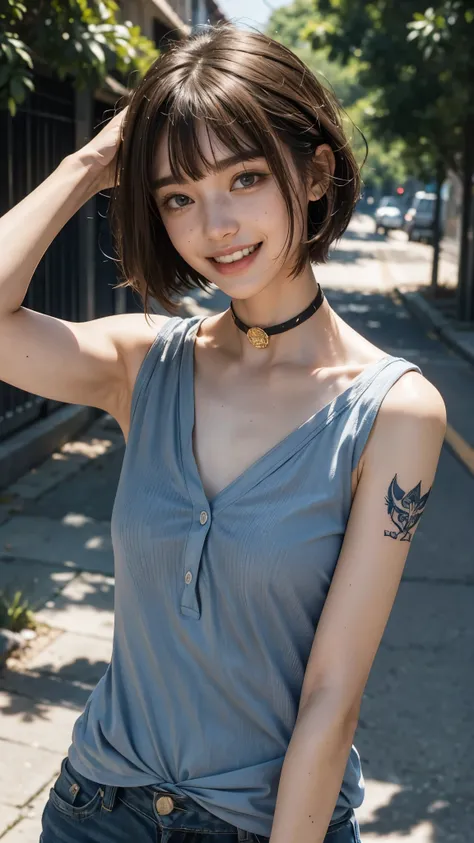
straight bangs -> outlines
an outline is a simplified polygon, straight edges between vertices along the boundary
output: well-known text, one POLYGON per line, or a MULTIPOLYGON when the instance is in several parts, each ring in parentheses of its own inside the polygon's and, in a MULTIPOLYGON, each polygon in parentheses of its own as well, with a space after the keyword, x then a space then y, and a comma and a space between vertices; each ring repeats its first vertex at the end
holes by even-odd
POLYGON ((337 100, 289 49, 260 33, 241 30, 229 24, 219 24, 175 44, 154 63, 136 89, 132 91, 117 160, 116 182, 109 211, 123 279, 119 286, 130 286, 143 297, 147 313, 149 295, 171 313, 177 312, 180 296, 196 287, 210 291, 210 282, 183 259, 170 241, 156 202, 153 186, 158 143, 166 136, 170 171, 175 182, 200 180, 215 169, 216 159, 206 160, 200 142, 203 126, 213 155, 216 140, 231 155, 264 157, 285 202, 289 220, 287 237, 281 248, 287 260, 294 238, 296 214, 307 220, 308 238, 299 242, 290 271, 292 278, 302 271, 308 259, 317 263, 326 260, 330 244, 342 234, 350 219, 360 186, 359 171, 343 132, 337 100), (305 187, 308 177, 315 175, 313 156, 319 145, 327 143, 332 147, 337 165, 326 194, 319 201, 307 202, 305 187), (284 154, 285 147, 290 153, 297 177, 294 181, 284 154))

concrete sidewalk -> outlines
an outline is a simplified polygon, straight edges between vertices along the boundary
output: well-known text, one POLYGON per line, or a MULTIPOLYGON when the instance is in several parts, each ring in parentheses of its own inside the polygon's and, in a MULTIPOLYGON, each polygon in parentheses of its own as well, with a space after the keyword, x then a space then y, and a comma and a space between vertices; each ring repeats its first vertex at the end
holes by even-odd
MULTIPOLYGON (((430 291, 433 250, 432 246, 420 243, 409 243, 402 232, 392 232, 385 240, 379 251, 380 258, 383 262, 385 280, 403 299, 406 306, 426 328, 430 329, 458 354, 474 365, 474 323, 460 322, 454 316, 455 298, 445 295, 435 299, 424 294, 430 291)), ((458 268, 459 250, 448 241, 444 246, 440 257, 439 272, 439 285, 446 291, 452 290, 453 295, 458 282, 458 268)))
POLYGON ((0 537, 0 589, 20 587, 37 608, 36 617, 42 626, 37 640, 33 640, 27 649, 8 658, 8 667, 0 671, 0 838, 7 843, 39 843, 41 813, 71 739, 72 728, 90 693, 109 663, 112 649, 114 580, 109 517, 123 454, 123 437, 115 422, 107 416, 92 425, 82 436, 66 445, 38 468, 26 475, 2 494, 0 537))

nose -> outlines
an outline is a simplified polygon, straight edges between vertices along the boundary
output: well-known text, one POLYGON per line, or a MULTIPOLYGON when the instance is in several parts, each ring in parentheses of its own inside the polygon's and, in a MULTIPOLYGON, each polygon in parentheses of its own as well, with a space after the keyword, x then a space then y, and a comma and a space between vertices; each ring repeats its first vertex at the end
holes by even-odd
POLYGON ((234 236, 238 231, 240 226, 232 207, 232 203, 224 199, 215 199, 207 204, 204 211, 204 235, 209 241, 222 242, 227 235, 234 236))

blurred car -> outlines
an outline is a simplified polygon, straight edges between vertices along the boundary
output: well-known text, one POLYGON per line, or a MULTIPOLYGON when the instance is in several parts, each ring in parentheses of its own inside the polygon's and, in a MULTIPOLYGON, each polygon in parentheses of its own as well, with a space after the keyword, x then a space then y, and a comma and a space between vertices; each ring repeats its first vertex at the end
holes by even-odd
POLYGON ((424 239, 428 240, 432 240, 434 235, 434 226, 436 202, 436 194, 423 191, 418 191, 415 195, 412 205, 405 214, 403 228, 407 234, 410 241, 415 241, 424 239))
POLYGON ((382 230, 385 235, 389 229, 393 230, 402 228, 403 222, 403 215, 398 197, 393 196, 386 196, 381 199, 375 213, 375 232, 382 230))

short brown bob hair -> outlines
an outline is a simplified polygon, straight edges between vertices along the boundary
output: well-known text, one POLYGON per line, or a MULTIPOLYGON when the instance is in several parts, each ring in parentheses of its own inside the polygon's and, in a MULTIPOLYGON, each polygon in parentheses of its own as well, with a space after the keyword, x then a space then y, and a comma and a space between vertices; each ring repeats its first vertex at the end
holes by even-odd
POLYGON ((256 148, 267 161, 286 203, 289 219, 286 259, 294 236, 293 196, 298 197, 298 187, 293 184, 281 150, 282 142, 289 148, 297 172, 303 181, 314 167, 312 156, 319 145, 329 144, 335 156, 335 171, 325 195, 318 201, 308 202, 308 238, 301 243, 292 272, 293 278, 301 271, 308 258, 315 263, 326 261, 330 244, 341 237, 349 222, 360 191, 359 169, 343 130, 341 108, 335 96, 319 82, 306 66, 291 50, 269 37, 253 30, 243 30, 224 22, 197 32, 182 41, 176 42, 158 57, 129 97, 129 107, 118 152, 116 184, 111 203, 111 222, 124 281, 118 286, 129 285, 141 295, 147 312, 150 295, 171 312, 176 312, 179 296, 194 288, 209 289, 209 281, 184 261, 169 239, 153 194, 153 165, 157 142, 163 131, 168 131, 168 150, 172 178, 198 180, 212 167, 199 148, 197 129, 202 124, 234 155, 256 148))

